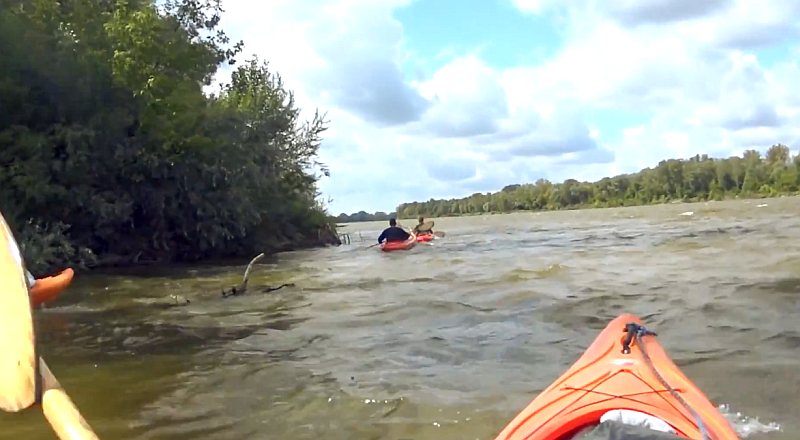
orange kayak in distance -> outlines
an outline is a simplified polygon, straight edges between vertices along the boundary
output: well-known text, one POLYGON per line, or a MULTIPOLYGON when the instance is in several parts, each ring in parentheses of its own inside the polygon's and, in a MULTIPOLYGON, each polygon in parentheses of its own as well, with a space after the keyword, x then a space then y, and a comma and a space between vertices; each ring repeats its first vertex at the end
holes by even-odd
POLYGON ((385 242, 381 244, 381 250, 386 252, 402 250, 408 250, 412 248, 416 245, 417 241, 417 237, 412 234, 407 240, 398 242, 385 242))
POLYGON ((52 301, 59 297, 66 289, 70 284, 74 276, 74 272, 72 268, 67 268, 58 274, 50 277, 46 277, 41 279, 37 279, 35 284, 30 292, 32 300, 32 306, 35 307, 52 301))
POLYGON ((644 328, 641 319, 635 315, 625 314, 611 321, 579 359, 560 377, 542 392, 502 430, 495 440, 565 440, 610 418, 623 417, 646 418, 677 436, 696 440, 738 440, 737 434, 728 422, 700 389, 690 381, 674 363, 656 339, 656 335, 644 328))
POLYGON ((433 240, 434 238, 435 237, 431 234, 426 234, 422 235, 417 235, 417 237, 416 241, 419 242, 429 242, 433 240))

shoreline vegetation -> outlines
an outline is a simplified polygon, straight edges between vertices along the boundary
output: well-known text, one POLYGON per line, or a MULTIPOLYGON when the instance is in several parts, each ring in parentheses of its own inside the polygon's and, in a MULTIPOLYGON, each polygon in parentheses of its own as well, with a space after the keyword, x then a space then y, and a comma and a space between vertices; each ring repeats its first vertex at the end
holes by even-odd
POLYGON ((655 168, 646 168, 636 173, 603 178, 595 182, 581 182, 571 179, 555 184, 542 178, 531 184, 514 184, 492 193, 476 193, 468 197, 452 199, 432 199, 428 201, 404 203, 398 206, 396 212, 387 214, 382 212, 371 214, 362 211, 349 215, 343 213, 333 219, 340 223, 384 220, 396 215, 398 219, 411 219, 421 215, 432 218, 468 216, 503 213, 622 207, 684 202, 719 201, 740 198, 756 199, 798 194, 800 187, 800 154, 792 156, 789 148, 780 143, 769 148, 765 156, 756 150, 746 150, 742 157, 734 156, 722 159, 699 155, 686 159, 661 160, 655 168))
POLYGON ((317 181, 330 172, 318 159, 318 150, 328 122, 318 111, 310 121, 301 120, 291 92, 285 88, 280 76, 254 57, 235 67, 234 57, 243 50, 243 41, 232 43, 218 26, 223 11, 216 0, 167 0, 158 7, 153 0, 85 1, 11 0, 0 9, 0 206, 21 246, 29 270, 39 278, 69 266, 77 269, 144 264, 162 264, 250 258, 254 255, 341 243, 317 190, 317 181), (205 92, 223 66, 232 71, 230 81, 212 95, 205 92))

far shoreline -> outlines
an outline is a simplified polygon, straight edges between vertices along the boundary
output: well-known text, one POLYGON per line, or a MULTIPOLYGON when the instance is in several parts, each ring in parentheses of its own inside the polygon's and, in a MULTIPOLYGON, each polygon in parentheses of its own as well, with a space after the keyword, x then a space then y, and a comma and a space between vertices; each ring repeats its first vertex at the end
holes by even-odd
MULTIPOLYGON (((535 213, 544 213, 568 211, 582 211, 653 206, 658 206, 674 204, 679 204, 694 205, 700 203, 708 203, 732 201, 757 200, 799 197, 800 191, 788 194, 767 195, 763 194, 754 194, 750 196, 737 195, 724 197, 718 200, 695 199, 687 200, 681 199, 669 200, 662 202, 655 202, 640 204, 624 204, 617 206, 582 206, 578 205, 555 209, 523 210, 499 211, 493 211, 457 214, 451 214, 440 216, 428 216, 422 215, 425 219, 431 220, 450 218, 480 217, 482 216, 493 215, 528 214, 535 213)), ((336 227, 344 227, 368 223, 382 223, 386 220, 369 220, 355 222, 339 223, 336 227)), ((410 220, 417 220, 415 216, 397 217, 397 221, 410 220)))

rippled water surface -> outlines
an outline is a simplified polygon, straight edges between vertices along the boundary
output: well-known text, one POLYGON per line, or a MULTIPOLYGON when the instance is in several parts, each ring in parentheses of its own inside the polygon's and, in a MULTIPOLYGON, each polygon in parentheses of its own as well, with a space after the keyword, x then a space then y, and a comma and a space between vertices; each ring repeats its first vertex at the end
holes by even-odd
MULTIPOLYGON (((641 315, 679 366, 734 423, 741 436, 756 439, 796 439, 800 421, 800 198, 784 198, 616 209, 486 216, 435 220, 447 237, 405 252, 383 253, 369 246, 385 224, 367 223, 347 226, 356 241, 348 246, 283 254, 256 268, 250 284, 296 284, 275 292, 220 299, 220 290, 239 282, 244 267, 165 268, 158 274, 82 275, 53 306, 36 312, 42 355, 102 439, 456 439, 492 439, 532 398, 572 364, 609 321, 625 311, 641 315), (192 299, 187 307, 169 307, 172 293, 192 299)), ((2 416, 0 439, 54 438, 38 410, 2 416)))

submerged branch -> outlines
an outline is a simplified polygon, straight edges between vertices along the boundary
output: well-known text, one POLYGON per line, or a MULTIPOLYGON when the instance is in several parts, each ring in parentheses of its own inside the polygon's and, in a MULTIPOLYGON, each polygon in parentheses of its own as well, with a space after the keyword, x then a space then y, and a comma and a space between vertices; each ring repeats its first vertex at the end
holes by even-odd
MULTIPOLYGON (((247 292, 247 288, 250 273, 255 263, 266 255, 262 253, 252 259, 248 265, 245 271, 241 285, 237 287, 235 286, 228 291, 222 290, 222 298, 242 295, 247 292)), ((294 283, 285 283, 275 287, 265 286, 263 289, 259 288, 264 293, 266 293, 281 289, 281 288, 294 286, 294 283)))
POLYGON ((266 255, 262 252, 251 260, 247 267, 243 277, 242 283, 239 289, 243 294, 246 290, 247 284, 249 279, 249 275, 255 263, 261 259, 266 255))

